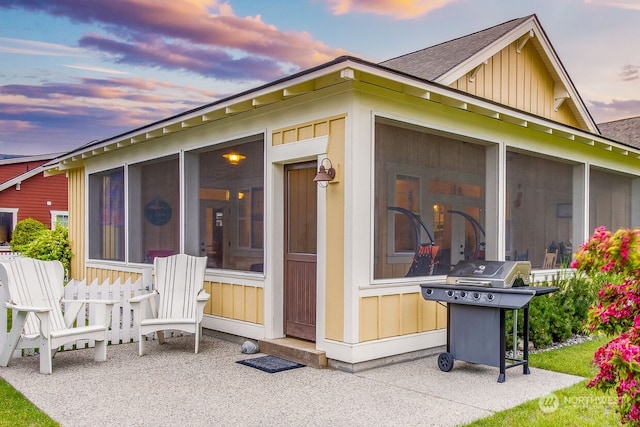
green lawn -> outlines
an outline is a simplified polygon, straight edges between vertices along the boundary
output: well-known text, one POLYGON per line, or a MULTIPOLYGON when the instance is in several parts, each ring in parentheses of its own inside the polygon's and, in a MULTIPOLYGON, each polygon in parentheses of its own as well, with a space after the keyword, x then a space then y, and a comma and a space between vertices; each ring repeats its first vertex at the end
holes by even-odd
POLYGON ((59 424, 54 421, 29 401, 20 393, 2 379, 0 379, 0 402, 3 402, 0 406, 0 426, 58 426, 59 424))
POLYGON ((589 381, 595 374, 591 361, 596 350, 607 341, 604 337, 577 345, 530 355, 530 366, 585 377, 585 381, 555 392, 542 401, 538 400, 530 401, 511 409, 497 413, 490 417, 482 419, 467 425, 471 427, 490 426, 513 426, 520 425, 545 427, 568 426, 582 427, 587 426, 599 427, 610 426, 620 426, 620 419, 616 411, 616 398, 615 393, 606 394, 586 387, 589 381))

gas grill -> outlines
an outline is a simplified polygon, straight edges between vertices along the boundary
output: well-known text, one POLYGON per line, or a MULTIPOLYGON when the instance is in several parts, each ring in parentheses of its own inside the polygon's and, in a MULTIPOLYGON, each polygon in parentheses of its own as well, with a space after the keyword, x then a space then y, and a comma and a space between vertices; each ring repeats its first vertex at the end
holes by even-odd
POLYGON ((452 268, 444 283, 433 283, 421 284, 423 299, 447 304, 447 351, 438 356, 438 367, 446 373, 453 368, 454 360, 458 360, 498 367, 500 370, 498 382, 504 382, 506 369, 523 365, 523 374, 530 374, 528 363, 529 319, 529 303, 534 297, 557 291, 557 287, 530 286, 531 263, 527 261, 497 261, 469 260, 460 262, 452 268), (513 336, 514 340, 513 357, 509 358, 505 356, 506 345, 505 310, 514 310, 513 336), (517 359, 517 309, 523 309, 524 318, 523 329, 523 358, 517 359))

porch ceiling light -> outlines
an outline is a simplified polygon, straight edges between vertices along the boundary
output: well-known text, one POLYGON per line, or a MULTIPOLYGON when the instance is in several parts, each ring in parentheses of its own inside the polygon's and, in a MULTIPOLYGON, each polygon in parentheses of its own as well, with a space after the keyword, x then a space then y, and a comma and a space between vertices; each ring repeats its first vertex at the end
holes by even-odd
POLYGON ((313 181, 317 183, 319 186, 324 187, 330 182, 333 181, 336 175, 336 171, 333 167, 331 160, 327 158, 321 160, 318 172, 313 181))
POLYGON ((234 165, 235 165, 239 164, 242 160, 246 159, 246 156, 245 156, 233 151, 228 153, 223 154, 223 157, 227 160, 229 164, 234 165))

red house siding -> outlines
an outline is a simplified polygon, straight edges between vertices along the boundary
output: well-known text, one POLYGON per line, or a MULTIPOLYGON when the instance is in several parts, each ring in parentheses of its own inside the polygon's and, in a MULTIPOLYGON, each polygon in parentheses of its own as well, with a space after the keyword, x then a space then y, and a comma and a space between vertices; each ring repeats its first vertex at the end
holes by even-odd
POLYGON ((5 189, 0 191, 0 245, 4 245, 5 240, 10 240, 13 228, 18 221, 28 218, 33 218, 51 228, 51 211, 68 211, 68 178, 63 174, 45 177, 42 171, 31 175, 30 173, 51 159, 41 155, 40 158, 30 160, 25 158, 7 159, 0 160, 0 185, 5 189), (19 185, 14 184, 7 187, 8 182, 16 182, 21 180, 19 185))
POLYGON ((24 181, 20 185, 20 190, 16 190, 16 185, 1 192, 0 193, 0 209, 18 209, 17 217, 18 221, 28 218, 33 218, 43 223, 49 227, 51 226, 51 210, 68 211, 67 182, 67 177, 63 174, 53 176, 45 177, 41 173, 24 181))

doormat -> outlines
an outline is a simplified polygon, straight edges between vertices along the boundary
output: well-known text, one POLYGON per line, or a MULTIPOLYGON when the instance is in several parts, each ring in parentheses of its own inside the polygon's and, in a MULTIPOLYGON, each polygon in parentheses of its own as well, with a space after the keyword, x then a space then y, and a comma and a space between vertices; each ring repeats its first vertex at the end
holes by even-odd
POLYGON ((290 361, 274 356, 269 355, 260 357, 242 360, 235 362, 237 363, 252 367, 269 373, 274 373, 298 368, 306 366, 302 364, 290 361))

